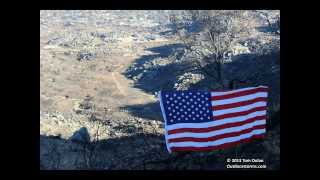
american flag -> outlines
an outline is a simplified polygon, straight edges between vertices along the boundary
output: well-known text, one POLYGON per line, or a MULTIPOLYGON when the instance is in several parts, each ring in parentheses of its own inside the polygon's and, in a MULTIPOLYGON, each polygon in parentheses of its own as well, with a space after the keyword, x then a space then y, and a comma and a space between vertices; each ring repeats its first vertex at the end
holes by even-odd
POLYGON ((247 142, 253 139, 264 137, 266 130, 266 117, 268 88, 265 86, 258 86, 226 91, 196 91, 192 90, 180 91, 160 91, 159 96, 162 113, 165 123, 165 137, 167 148, 169 153, 179 151, 204 151, 220 149, 236 145, 243 142, 247 142))

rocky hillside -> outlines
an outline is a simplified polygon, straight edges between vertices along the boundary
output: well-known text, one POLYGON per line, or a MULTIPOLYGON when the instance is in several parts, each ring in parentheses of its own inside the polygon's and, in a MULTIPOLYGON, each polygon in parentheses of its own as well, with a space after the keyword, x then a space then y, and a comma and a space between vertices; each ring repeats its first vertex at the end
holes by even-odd
MULTIPOLYGON (((245 77, 259 71, 250 85, 263 84, 272 87, 270 108, 278 110, 270 111, 269 124, 272 124, 265 140, 244 144, 237 147, 224 150, 205 153, 190 153, 168 154, 164 142, 164 126, 157 97, 157 91, 164 89, 208 89, 210 83, 214 83, 209 77, 189 65, 188 56, 183 44, 172 32, 169 19, 170 11, 40 11, 40 169, 198 169, 225 169, 225 159, 232 157, 265 158, 269 169, 278 169, 280 154, 280 135, 279 116, 276 112, 280 112, 279 97, 280 71, 279 48, 280 36, 274 34, 272 29, 268 28, 264 13, 247 11, 247 26, 251 32, 239 35, 238 43, 233 47, 234 51, 229 63, 226 67, 226 77, 236 75, 240 77, 245 77)), ((279 15, 278 11, 266 11, 269 17, 279 15)))

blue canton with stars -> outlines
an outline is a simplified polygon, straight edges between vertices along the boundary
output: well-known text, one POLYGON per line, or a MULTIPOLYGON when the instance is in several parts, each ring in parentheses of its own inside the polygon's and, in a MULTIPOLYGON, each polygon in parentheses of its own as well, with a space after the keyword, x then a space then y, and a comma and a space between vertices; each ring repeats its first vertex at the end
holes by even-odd
POLYGON ((161 91, 161 99, 168 125, 179 123, 199 123, 213 121, 212 115, 211 104, 211 96, 210 92, 206 91, 196 91, 188 90, 186 91, 161 91))

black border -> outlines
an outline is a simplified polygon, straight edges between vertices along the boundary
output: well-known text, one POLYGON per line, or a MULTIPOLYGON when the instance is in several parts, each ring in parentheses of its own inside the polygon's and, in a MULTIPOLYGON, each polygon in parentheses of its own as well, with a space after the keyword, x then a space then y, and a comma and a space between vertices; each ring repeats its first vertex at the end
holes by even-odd
POLYGON ((197 9, 204 9, 202 10, 211 9, 272 9, 280 9, 280 5, 278 1, 274 0, 256 0, 258 1, 251 0, 247 0, 239 1, 235 0, 223 1, 201 0, 192 1, 184 0, 156 0, 152 1, 142 0, 110 0, 103 2, 95 3, 97 2, 91 1, 90 2, 75 0, 69 0, 67 1, 63 1, 63 3, 58 4, 55 0, 54 3, 41 4, 39 9, 87 9, 85 10, 93 9, 100 10, 107 9, 118 10, 116 9, 131 10, 148 10, 146 9, 155 10, 159 10, 166 9, 170 10, 197 9))

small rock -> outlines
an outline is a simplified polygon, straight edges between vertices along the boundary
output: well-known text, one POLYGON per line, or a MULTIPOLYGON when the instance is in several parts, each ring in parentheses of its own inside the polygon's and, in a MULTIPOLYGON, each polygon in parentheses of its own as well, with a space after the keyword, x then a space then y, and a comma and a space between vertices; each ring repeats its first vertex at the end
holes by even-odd
POLYGON ((91 60, 95 59, 94 58, 94 54, 85 52, 80 52, 79 54, 78 52, 77 59, 78 61, 91 60))
POLYGON ((64 25, 66 27, 71 26, 73 24, 70 22, 65 22, 64 25))
POLYGON ((100 39, 105 39, 107 36, 107 34, 102 32, 92 32, 91 35, 95 37, 102 38, 100 39))

